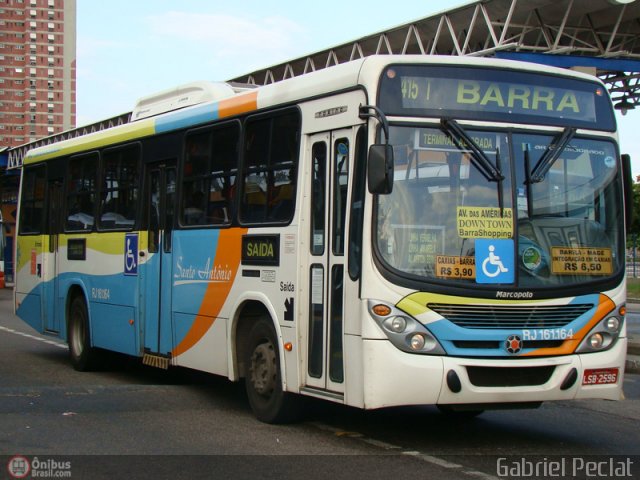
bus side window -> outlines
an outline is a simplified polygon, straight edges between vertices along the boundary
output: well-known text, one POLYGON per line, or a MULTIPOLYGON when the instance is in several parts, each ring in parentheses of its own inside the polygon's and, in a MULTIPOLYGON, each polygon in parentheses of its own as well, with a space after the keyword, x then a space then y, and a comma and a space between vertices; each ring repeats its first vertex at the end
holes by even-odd
POLYGON ((230 224, 232 216, 232 207, 235 194, 239 155, 238 148, 240 128, 237 121, 213 131, 213 146, 210 173, 210 183, 207 208, 208 223, 216 225, 230 224))
POLYGON ((183 168, 183 184, 180 219, 183 226, 202 225, 206 223, 205 212, 205 191, 209 191, 207 174, 210 171, 212 135, 210 130, 193 134, 188 136, 186 145, 185 160, 183 168))
POLYGON ((198 130, 188 134, 183 169, 183 182, 180 218, 181 224, 186 226, 205 225, 227 225, 231 223, 231 209, 237 173, 239 126, 239 122, 232 122, 215 129, 198 130))
POLYGON ((43 230, 43 226, 45 207, 44 209, 46 186, 46 168, 43 164, 35 167, 25 167, 23 176, 20 215, 20 234, 40 234, 43 230))
POLYGON ((267 117, 249 118, 246 126, 244 140, 244 159, 242 175, 242 195, 239 216, 242 223, 254 224, 269 223, 285 223, 291 220, 294 211, 300 129, 300 118, 298 110, 289 110, 285 112, 279 112, 267 117))
POLYGON ((140 150, 138 144, 120 149, 108 150, 103 153, 103 173, 100 208, 98 219, 98 228, 106 230, 131 230, 134 226, 139 196, 138 194, 139 164, 140 150))
POLYGON ((69 174, 67 184, 65 227, 67 231, 88 231, 93 230, 96 203, 97 191, 98 153, 92 153, 72 158, 69 160, 69 174))

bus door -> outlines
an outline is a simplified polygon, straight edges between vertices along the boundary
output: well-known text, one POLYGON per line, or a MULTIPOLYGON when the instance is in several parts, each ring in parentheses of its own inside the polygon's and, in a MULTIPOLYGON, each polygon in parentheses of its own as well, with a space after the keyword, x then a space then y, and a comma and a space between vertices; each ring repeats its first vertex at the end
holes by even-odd
POLYGON ((143 319, 144 353, 154 358, 144 362, 154 366, 167 368, 169 363, 169 354, 172 348, 171 311, 172 239, 176 198, 176 160, 168 160, 147 165, 146 179, 147 205, 146 220, 147 230, 147 256, 143 273, 142 303, 144 308, 143 319))
POLYGON ((48 249, 43 252, 43 263, 41 267, 42 271, 38 273, 41 277, 43 283, 41 299, 42 303, 43 320, 44 330, 48 332, 60 332, 60 313, 58 307, 58 287, 59 283, 57 274, 59 270, 59 234, 61 230, 61 217, 63 197, 63 178, 48 179, 47 225, 46 229, 48 249))
POLYGON ((310 149, 307 153, 311 160, 310 251, 307 282, 308 326, 306 369, 306 386, 340 394, 344 393, 343 343, 344 327, 344 298, 346 267, 345 250, 346 219, 348 200, 347 190, 353 155, 351 128, 313 135, 310 139, 310 149))

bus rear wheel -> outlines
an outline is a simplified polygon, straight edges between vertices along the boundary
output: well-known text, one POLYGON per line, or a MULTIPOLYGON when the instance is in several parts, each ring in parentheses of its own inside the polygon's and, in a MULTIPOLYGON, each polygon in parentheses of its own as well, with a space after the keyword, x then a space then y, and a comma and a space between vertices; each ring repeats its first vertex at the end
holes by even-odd
POLYGON ((246 370, 245 386, 250 405, 257 419, 266 423, 287 423, 297 420, 302 412, 302 398, 295 394, 284 392, 282 388, 282 379, 277 337, 272 322, 267 318, 263 317, 256 322, 251 329, 247 338, 245 362, 246 370))
POLYGON ((89 320, 86 304, 82 297, 76 296, 71 302, 69 310, 68 339, 70 361, 76 371, 88 371, 95 367, 97 356, 96 350, 91 346, 89 320))

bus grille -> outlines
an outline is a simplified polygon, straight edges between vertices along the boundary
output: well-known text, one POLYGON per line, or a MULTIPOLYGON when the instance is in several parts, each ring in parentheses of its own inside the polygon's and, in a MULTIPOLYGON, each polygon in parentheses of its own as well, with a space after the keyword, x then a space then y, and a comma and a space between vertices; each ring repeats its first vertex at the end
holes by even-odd
POLYGON ((503 387, 534 386, 543 385, 549 380, 555 369, 555 366, 530 367, 511 367, 507 368, 493 367, 466 366, 470 382, 475 386, 482 387, 503 387))
POLYGON ((431 303, 426 306, 456 325, 463 328, 484 329, 557 328, 567 325, 594 307, 592 304, 577 304, 553 306, 525 306, 468 305, 440 304, 431 303))

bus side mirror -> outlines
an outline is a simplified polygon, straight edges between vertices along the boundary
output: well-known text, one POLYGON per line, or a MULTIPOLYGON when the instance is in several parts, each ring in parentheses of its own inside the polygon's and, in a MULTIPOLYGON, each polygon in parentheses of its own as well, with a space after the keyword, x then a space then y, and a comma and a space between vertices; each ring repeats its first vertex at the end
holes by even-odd
POLYGON ((387 144, 375 144, 370 146, 368 160, 368 188, 370 193, 375 194, 391 194, 393 187, 393 178, 394 166, 393 149, 391 145, 387 144))
POLYGON ((631 228, 633 213, 633 183, 631 169, 631 160, 629 154, 621 154, 623 180, 624 196, 625 206, 625 220, 627 231, 631 228))

